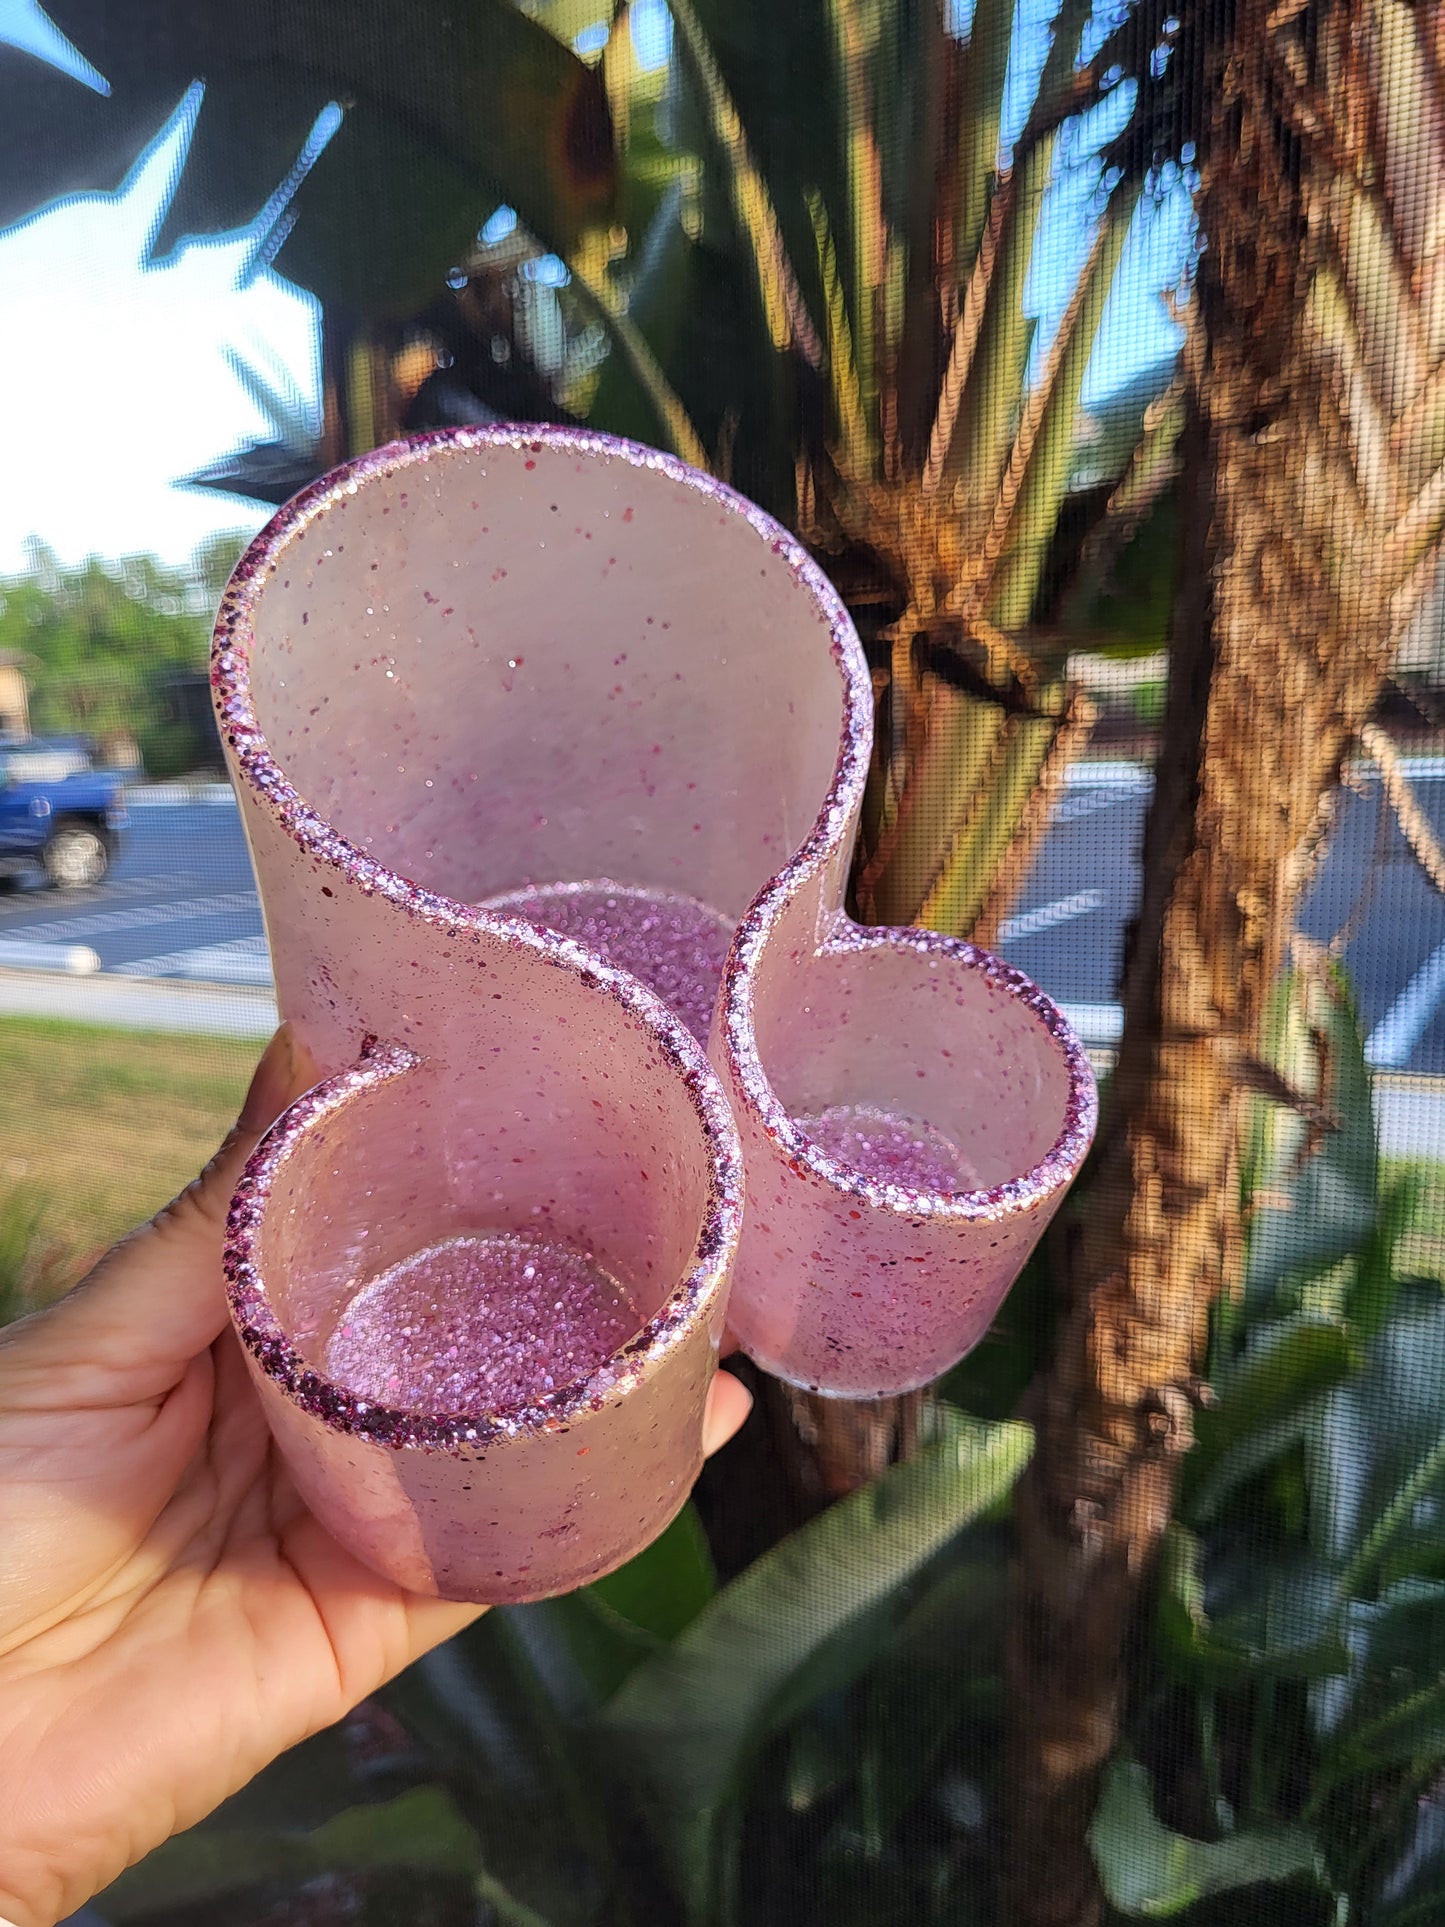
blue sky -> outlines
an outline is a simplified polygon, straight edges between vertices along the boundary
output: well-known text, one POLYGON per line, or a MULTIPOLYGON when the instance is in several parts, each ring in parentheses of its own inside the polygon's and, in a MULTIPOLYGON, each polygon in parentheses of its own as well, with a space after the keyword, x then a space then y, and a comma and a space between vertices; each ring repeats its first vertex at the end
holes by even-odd
MULTIPOLYGON (((318 314, 315 300, 266 266, 264 245, 281 209, 269 206, 244 230, 184 242, 160 260, 150 254, 204 98, 196 85, 115 194, 73 197, 0 234, 0 363, 12 374, 7 401, 10 459, 0 471, 0 572, 23 567, 27 538, 38 535, 67 559, 150 550, 180 562, 216 530, 257 527, 267 511, 239 498, 175 486, 176 478, 210 465, 269 429, 242 373, 248 367, 302 419, 315 417, 319 395, 318 314)), ((1162 295, 1178 279, 1191 233, 1188 191, 1180 181, 1158 201, 1140 210, 1104 320, 1085 391, 1085 406, 1173 350, 1178 337, 1162 295)), ((1086 250, 1098 172, 1090 151, 1129 111, 1127 83, 1103 102, 1063 155, 1046 206, 1027 300, 1040 321, 1036 351, 1047 342, 1086 250)), ((31 0, 0 0, 0 63, 46 60, 100 93, 105 81, 31 0)), ((1003 139, 1016 135, 1048 46, 1049 0, 1018 0, 1003 139)), ((666 59, 669 23, 662 0, 636 0, 632 21, 639 55, 650 66, 666 59)), ((319 123, 311 157, 324 145, 329 126, 319 123)))

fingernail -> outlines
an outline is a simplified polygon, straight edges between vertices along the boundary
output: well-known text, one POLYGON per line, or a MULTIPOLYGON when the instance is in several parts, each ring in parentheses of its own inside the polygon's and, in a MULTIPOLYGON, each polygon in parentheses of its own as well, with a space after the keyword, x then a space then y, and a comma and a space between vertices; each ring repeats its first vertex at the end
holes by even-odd
POLYGON ((703 1452, 709 1456, 732 1438, 745 1422, 753 1407, 753 1399, 749 1390, 732 1373, 721 1371, 714 1376, 704 1413, 703 1430, 703 1452))
POLYGON ((242 1130, 257 1134, 267 1129, 287 1106, 293 1096, 296 1071, 296 1049, 290 1023, 283 1023, 270 1040, 254 1072, 240 1114, 239 1125, 242 1130))

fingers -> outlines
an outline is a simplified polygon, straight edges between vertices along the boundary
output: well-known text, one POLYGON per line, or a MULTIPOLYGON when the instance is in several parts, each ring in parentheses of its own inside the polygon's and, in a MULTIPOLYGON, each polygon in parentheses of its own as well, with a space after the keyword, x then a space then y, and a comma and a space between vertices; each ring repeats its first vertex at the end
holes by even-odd
POLYGON ((318 1081, 320 1073, 310 1053, 297 1037, 289 1023, 283 1023, 272 1038, 257 1065, 244 1101, 234 1135, 257 1139, 296 1098, 318 1081))
POLYGON ((235 1126, 198 1179, 155 1219, 156 1229, 173 1236, 193 1216, 223 1227, 232 1193, 245 1165, 261 1135, 292 1102, 319 1079, 319 1071, 305 1046, 296 1038, 289 1024, 283 1024, 272 1038, 257 1065, 235 1126))
POLYGON ((150 1223, 115 1246, 82 1284, 55 1306, 13 1329, 13 1342, 28 1364, 56 1369, 67 1377, 62 1396, 79 1397, 86 1389, 74 1383, 77 1373, 105 1404, 156 1397, 167 1390, 190 1360, 203 1353, 225 1327, 226 1310, 220 1262, 227 1210, 235 1185, 260 1135, 285 1107, 317 1080, 316 1066, 285 1024, 271 1040, 257 1067, 236 1125, 200 1176, 150 1223))
POLYGON ((746 1421, 753 1404, 752 1394, 735 1376, 725 1371, 717 1371, 710 1387, 704 1418, 703 1447, 705 1456, 711 1456, 732 1438, 746 1421))

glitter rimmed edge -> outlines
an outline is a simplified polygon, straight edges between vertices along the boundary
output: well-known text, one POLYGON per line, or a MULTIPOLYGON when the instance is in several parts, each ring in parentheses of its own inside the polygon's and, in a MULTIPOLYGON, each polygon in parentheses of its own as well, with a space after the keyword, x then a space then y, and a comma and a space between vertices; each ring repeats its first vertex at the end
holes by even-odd
MULTIPOLYGON (((286 503, 253 538, 234 570, 222 598, 213 633, 209 672, 219 721, 247 781, 266 807, 294 817, 293 835, 320 860, 337 863, 341 852, 376 879, 394 875, 347 841, 306 804, 272 756, 255 714, 250 685, 253 601, 264 578, 278 566, 281 554, 335 503, 356 492, 359 482, 425 465, 433 455, 507 450, 528 455, 549 451, 622 461, 634 468, 657 473, 718 504, 748 524, 783 564, 822 614, 843 685, 842 748, 818 824, 839 807, 851 817, 861 802, 872 740, 872 690, 866 660, 852 620, 835 588, 799 542, 767 513, 733 489, 664 452, 624 439, 590 431, 537 424, 433 429, 384 445, 327 472, 286 503)), ((462 905, 407 884, 437 906, 461 911, 462 905)))
POLYGON ((622 1398, 703 1320, 712 1316, 726 1287, 741 1233, 743 1200, 741 1150, 730 1108, 702 1055, 684 1079, 707 1144, 710 1170, 709 1192, 689 1268, 652 1318, 594 1372, 528 1403, 497 1413, 428 1414, 409 1411, 357 1396, 308 1362, 285 1334, 266 1290, 256 1246, 276 1177, 313 1130, 389 1081, 421 1069, 424 1059, 404 1047, 382 1045, 371 1048, 361 1062, 323 1081, 292 1104, 265 1134, 248 1162, 230 1202, 223 1253, 223 1274, 234 1328, 257 1367, 296 1407, 333 1430, 387 1448, 474 1454, 517 1438, 565 1432, 573 1422, 622 1398))

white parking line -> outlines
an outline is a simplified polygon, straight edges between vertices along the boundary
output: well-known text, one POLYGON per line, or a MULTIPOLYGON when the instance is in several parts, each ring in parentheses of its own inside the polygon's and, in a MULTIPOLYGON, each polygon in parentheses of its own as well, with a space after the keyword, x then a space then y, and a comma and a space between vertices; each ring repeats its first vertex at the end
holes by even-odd
POLYGON ((1405 1066, 1424 1035, 1445 992, 1445 944, 1441 944, 1414 974, 1389 1009, 1372 1030, 1365 1044, 1366 1059, 1374 1068, 1399 1069, 1405 1066))
POLYGON ((180 977, 221 983, 272 986, 272 976, 270 960, 265 938, 259 935, 222 943, 195 947, 131 961, 112 969, 111 975, 146 978, 180 977))
POLYGON ((75 975, 93 974, 101 969, 100 957, 89 946, 36 943, 0 936, 0 967, 11 969, 38 970, 52 970, 75 975))
POLYGON ((1104 891, 1097 889, 1088 889, 1049 903, 1017 916, 1003 920, 998 929, 998 941, 1007 942, 1037 934, 1101 909, 1105 902, 1104 891))
POLYGON ((1084 787, 1069 790, 1058 800, 1049 819, 1053 826, 1075 822, 1101 812, 1120 808, 1136 802, 1142 793, 1138 790, 1121 786, 1084 787))
POLYGON ((1090 1003, 1066 1002, 1058 1006, 1066 1020, 1076 1032, 1085 1048, 1092 1052, 1106 1053, 1115 1050, 1123 1037, 1123 1007, 1117 1003, 1090 1003))
MULTIPOLYGON (((175 872, 160 878, 153 875, 107 882, 97 894, 102 901, 107 903, 149 895, 153 897, 161 890, 173 891, 180 885, 191 884, 204 880, 188 872, 175 872)), ((0 903, 0 916, 6 921, 25 915, 26 897, 10 897, 0 903)), ((94 899, 88 896, 77 907, 77 912, 94 899)))
POLYGON ((1153 778, 1151 765, 1123 760, 1106 761, 1078 761, 1069 765, 1065 772, 1065 783, 1070 787, 1113 787, 1143 793, 1152 788, 1153 778))
POLYGON ((33 942, 88 940, 96 936, 146 928, 151 925, 172 924, 190 918, 234 915, 246 912, 257 913, 257 898, 253 889, 207 897, 137 906, 128 909, 76 914, 42 923, 11 927, 7 934, 33 942))
POLYGON ((133 788, 125 792, 126 807, 143 809, 194 806, 235 807, 235 794, 228 783, 216 782, 202 785, 159 784, 133 788))

